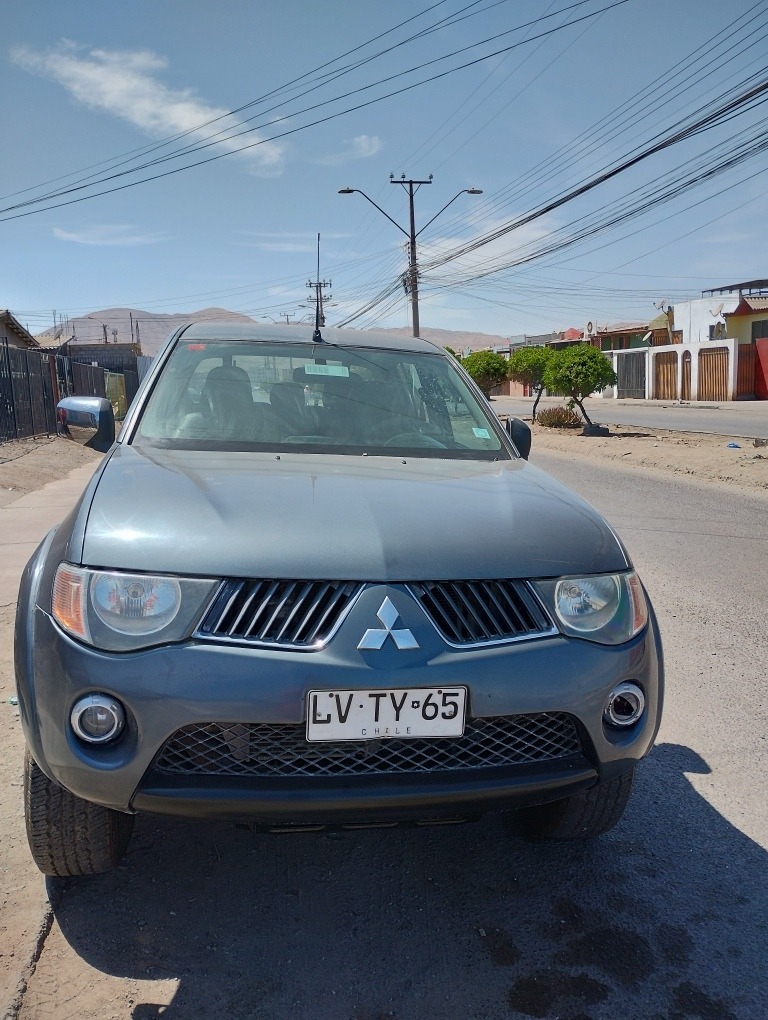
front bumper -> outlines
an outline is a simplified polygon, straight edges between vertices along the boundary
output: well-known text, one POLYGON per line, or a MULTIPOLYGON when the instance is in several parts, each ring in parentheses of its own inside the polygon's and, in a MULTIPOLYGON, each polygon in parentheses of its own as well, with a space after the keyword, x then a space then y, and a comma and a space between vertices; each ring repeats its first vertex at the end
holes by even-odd
MULTIPOLYGON (((393 649, 368 656, 357 649, 358 627, 347 640, 343 629, 323 651, 307 653, 226 646, 193 641, 131 654, 106 654, 79 644, 64 634, 47 613, 36 606, 21 615, 17 629, 16 663, 22 722, 33 755, 47 776, 84 799, 123 811, 148 811, 192 817, 248 818, 260 824, 327 824, 398 820, 426 820, 467 815, 556 799, 629 769, 650 750, 658 728, 662 698, 661 648, 653 615, 645 631, 626 646, 606 647, 558 636, 480 649, 450 649, 435 636, 409 658, 393 649), (582 753, 553 761, 500 767, 374 776, 272 778, 161 774, 154 765, 159 751, 179 728, 219 722, 302 725, 307 690, 451 686, 459 682, 469 686, 469 716, 477 718, 564 712, 575 719, 582 753), (97 691, 119 698, 129 717, 123 736, 113 744, 89 748, 76 738, 68 722, 72 706, 80 696, 97 691), (646 694, 645 716, 627 731, 610 731, 601 719, 608 691, 624 680, 638 681, 646 694)), ((381 602, 381 589, 374 587, 360 613, 371 619, 381 602)))
POLYGON ((465 820, 489 812, 542 803, 587 789, 597 781, 598 771, 582 756, 540 766, 519 766, 437 775, 433 774, 339 780, 318 778, 308 781, 265 779, 251 781, 198 777, 196 781, 149 772, 131 802, 132 810, 199 818, 244 820, 266 827, 345 825, 403 822, 429 823, 444 820, 465 820))

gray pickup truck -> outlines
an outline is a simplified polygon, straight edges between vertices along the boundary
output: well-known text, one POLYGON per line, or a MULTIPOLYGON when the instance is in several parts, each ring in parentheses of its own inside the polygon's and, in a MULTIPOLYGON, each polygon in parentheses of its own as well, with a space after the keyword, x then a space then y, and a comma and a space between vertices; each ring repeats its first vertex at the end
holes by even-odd
POLYGON ((515 418, 504 427, 454 357, 427 341, 382 333, 198 322, 175 332, 157 357, 115 441, 111 407, 99 398, 66 398, 59 406, 64 430, 107 451, 73 513, 46 537, 25 570, 19 596, 15 659, 20 708, 26 738, 25 803, 29 844, 38 867, 48 875, 94 874, 115 866, 126 848, 137 812, 239 820, 273 830, 467 820, 488 811, 517 810, 522 829, 536 838, 591 838, 616 825, 629 799, 635 767, 654 743, 662 706, 662 654, 652 607, 623 545, 608 524, 582 499, 527 462, 531 438, 527 425, 515 418))

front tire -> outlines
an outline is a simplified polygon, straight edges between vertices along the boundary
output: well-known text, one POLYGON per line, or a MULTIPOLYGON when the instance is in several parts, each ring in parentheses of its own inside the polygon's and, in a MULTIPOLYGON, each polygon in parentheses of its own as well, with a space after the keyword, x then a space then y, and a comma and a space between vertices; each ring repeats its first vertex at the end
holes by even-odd
POLYGON ((633 784, 634 772, 633 768, 613 779, 602 783, 582 793, 575 794, 557 801, 520 810, 517 815, 524 834, 528 839, 549 840, 573 840, 594 838, 610 830, 619 822, 628 803, 633 784))
POLYGON ((134 817, 81 799, 48 779, 26 749, 25 753, 24 772, 24 801, 27 836, 32 856, 38 868, 44 875, 64 877, 93 875, 112 870, 123 856, 133 831, 134 817))

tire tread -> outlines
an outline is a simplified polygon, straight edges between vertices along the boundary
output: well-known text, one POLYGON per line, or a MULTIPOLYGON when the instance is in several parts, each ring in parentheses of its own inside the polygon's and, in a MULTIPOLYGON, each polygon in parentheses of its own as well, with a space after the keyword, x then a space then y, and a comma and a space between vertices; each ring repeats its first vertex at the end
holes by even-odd
POLYGON ((610 780, 606 781, 586 791, 554 802, 524 809, 518 813, 527 835, 535 839, 572 840, 593 838, 609 831, 619 822, 627 805, 633 785, 634 768, 610 780))
POLYGON ((25 754, 24 781, 25 818, 29 846, 36 865, 46 875, 62 877, 92 875, 108 871, 115 867, 125 851, 131 836, 134 820, 132 816, 83 800, 49 780, 27 750, 25 754))

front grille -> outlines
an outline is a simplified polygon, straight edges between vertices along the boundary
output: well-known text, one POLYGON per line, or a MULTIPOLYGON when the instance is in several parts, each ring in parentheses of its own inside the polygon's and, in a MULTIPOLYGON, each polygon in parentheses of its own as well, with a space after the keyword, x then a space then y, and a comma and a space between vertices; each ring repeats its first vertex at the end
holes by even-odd
POLYGON ((162 773, 181 775, 272 777, 364 775, 378 775, 398 773, 435 773, 462 769, 485 768, 550 761, 579 753, 581 747, 573 717, 562 713, 537 714, 470 719, 462 737, 434 739, 397 739, 357 742, 307 743, 303 725, 210 723, 191 725, 177 731, 165 744, 155 761, 154 769, 162 773))
POLYGON ((442 636, 449 642, 456 645, 481 644, 553 633, 554 627, 524 581, 511 580, 474 580, 476 581, 428 582, 409 585, 411 590, 442 636))
POLYGON ((271 580, 228 580, 223 586, 198 631, 198 637, 277 647, 310 648, 321 646, 330 637, 362 587, 359 582, 328 581, 271 580))

